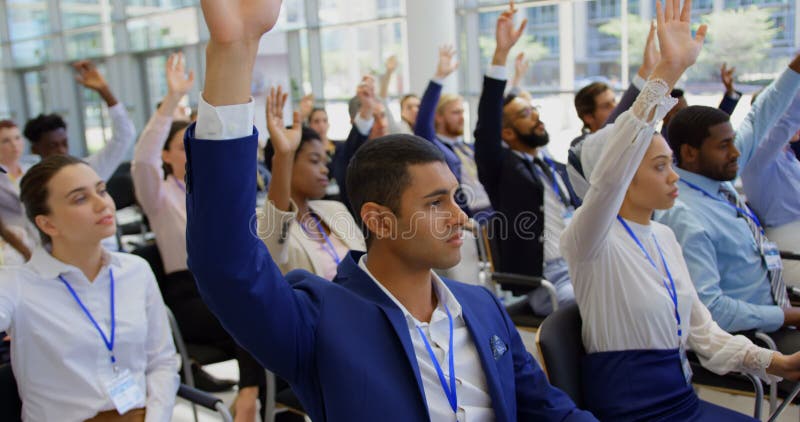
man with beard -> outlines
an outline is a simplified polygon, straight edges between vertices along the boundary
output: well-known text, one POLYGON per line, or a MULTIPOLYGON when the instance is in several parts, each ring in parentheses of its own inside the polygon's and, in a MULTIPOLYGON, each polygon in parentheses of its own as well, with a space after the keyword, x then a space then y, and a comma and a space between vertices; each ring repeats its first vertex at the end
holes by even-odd
MULTIPOLYGON (((536 276, 543 276, 555 286, 559 304, 574 302, 574 295, 566 263, 559 252, 559 238, 569 222, 577 202, 563 164, 554 162, 543 148, 549 141, 549 136, 536 108, 520 97, 503 97, 506 81, 506 63, 509 52, 522 34, 527 21, 523 21, 517 32, 509 36, 498 31, 496 47, 490 68, 485 76, 483 91, 479 102, 477 126, 475 130, 475 157, 480 181, 487 191, 496 215, 493 223, 494 235, 498 238, 499 254, 496 268, 501 271, 536 276), (509 147, 504 149, 502 141, 509 147)), ((529 294, 530 304, 536 314, 545 315, 553 311, 547 291, 540 287, 529 294)))
POLYGON ((781 327, 800 326, 800 309, 792 307, 788 299, 782 273, 781 260, 776 246, 767 239, 761 222, 736 191, 732 182, 738 177, 740 168, 746 168, 770 130, 787 110, 800 86, 800 57, 796 57, 785 71, 759 95, 747 117, 737 131, 733 129, 728 114, 715 108, 700 106, 690 106, 676 114, 670 124, 668 141, 675 155, 682 193, 673 209, 656 213, 656 220, 671 227, 683 249, 683 254, 699 296, 721 328, 731 332, 760 330, 771 334, 780 351, 796 352, 800 347, 798 331, 781 327))

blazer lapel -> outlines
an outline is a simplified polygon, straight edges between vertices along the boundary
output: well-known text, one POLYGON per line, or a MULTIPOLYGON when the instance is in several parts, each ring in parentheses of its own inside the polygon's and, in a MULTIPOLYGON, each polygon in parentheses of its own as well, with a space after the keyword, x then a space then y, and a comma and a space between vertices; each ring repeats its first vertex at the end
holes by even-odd
POLYGON ((517 419, 507 414, 506 400, 500 382, 500 378, 495 360, 491 350, 491 335, 493 334, 470 309, 465 300, 458 292, 458 289, 453 288, 452 282, 447 284, 462 306, 462 313, 469 331, 472 337, 479 355, 489 389, 490 394, 495 415, 497 421, 508 421, 517 419))
POLYGON ((299 221, 294 221, 290 230, 290 236, 294 238, 301 247, 306 256, 306 258, 311 265, 314 274, 321 274, 321 269, 318 264, 318 259, 313 259, 316 255, 316 248, 318 247, 313 240, 308 237, 304 232, 299 221))
POLYGON ((406 320, 402 312, 395 304, 357 264, 365 252, 351 251, 339 265, 337 275, 333 281, 352 291, 361 297, 379 306, 389 321, 402 345, 409 364, 414 373, 418 386, 419 398, 426 404, 426 400, 420 372, 406 320))

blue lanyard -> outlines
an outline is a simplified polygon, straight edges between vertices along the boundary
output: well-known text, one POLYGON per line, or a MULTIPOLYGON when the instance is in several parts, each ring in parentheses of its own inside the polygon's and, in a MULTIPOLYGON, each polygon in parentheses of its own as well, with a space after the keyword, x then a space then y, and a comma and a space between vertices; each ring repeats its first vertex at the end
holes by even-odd
POLYGON ((183 192, 185 195, 187 192, 184 183, 179 180, 173 175, 172 177, 175 181, 177 185, 183 192))
POLYGON ((75 300, 100 334, 105 345, 111 355, 111 363, 116 365, 116 359, 113 350, 115 338, 115 329, 116 323, 115 318, 114 279, 112 270, 109 267, 110 285, 110 308, 111 318, 110 339, 107 337, 91 313, 86 307, 72 287, 63 276, 59 275, 59 278, 64 284, 72 295, 75 300))
POLYGON ((449 323, 449 367, 450 381, 449 388, 442 369, 428 340, 422 329, 418 325, 417 328, 427 350, 438 376, 444 392, 454 413, 457 413, 458 406, 457 402, 456 379, 454 365, 454 338, 453 319, 448 308, 444 306, 448 317, 449 323))
POLYGON ((558 183, 558 178, 554 162, 548 157, 542 154, 544 160, 549 166, 552 178, 552 184, 553 188, 556 193, 557 197, 561 198, 561 190, 558 183))
MULTIPOLYGON (((323 249, 329 254, 336 264, 337 266, 341 263, 341 259, 336 251, 336 250, 329 237, 322 226, 320 221, 314 213, 308 213, 314 220, 319 232, 321 233, 327 245, 323 245, 323 249)), ((302 222, 300 224, 302 229, 304 230, 309 237, 313 238, 313 234, 308 230, 302 222)))
MULTIPOLYGON (((672 300, 674 307, 675 316, 678 328, 677 332, 679 339, 682 335, 681 320, 678 308, 678 298, 675 283, 667 264, 662 251, 654 234, 653 239, 660 256, 670 284, 668 285, 665 278, 662 276, 662 282, 668 294, 672 300)), ((647 259, 656 270, 660 272, 655 262, 627 223, 618 214, 617 218, 632 238, 642 251, 647 259)))
POLYGON ((706 191, 702 188, 690 182, 681 179, 681 181, 691 188, 700 192, 705 196, 711 199, 728 205, 735 209, 738 212, 751 218, 762 232, 763 234, 763 229, 759 219, 751 210, 747 209, 743 209, 737 206, 726 200, 717 197, 712 195, 706 191))

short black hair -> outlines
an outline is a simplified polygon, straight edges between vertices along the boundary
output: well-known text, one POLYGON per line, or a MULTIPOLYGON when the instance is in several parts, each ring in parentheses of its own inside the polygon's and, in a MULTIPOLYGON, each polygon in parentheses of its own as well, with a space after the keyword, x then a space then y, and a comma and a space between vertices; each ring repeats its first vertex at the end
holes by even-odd
POLYGON ((668 138, 668 143, 674 154, 677 164, 680 165, 681 161, 680 149, 682 145, 687 144, 695 148, 700 148, 704 140, 710 137, 709 128, 716 125, 730 121, 730 116, 725 112, 713 107, 696 105, 689 106, 677 113, 671 120, 667 128, 668 138))
MULTIPOLYGON (((306 126, 302 127, 301 139, 300 143, 295 153, 295 160, 300 150, 302 149, 305 143, 316 140, 321 141, 320 135, 314 130, 306 126)), ((264 149, 264 154, 265 164, 270 173, 272 170, 272 160, 275 154, 274 147, 270 139, 264 149)))
POLYGON ((365 203, 372 202, 385 206, 397 214, 400 208, 401 196, 410 183, 408 169, 410 165, 445 162, 445 158, 441 151, 428 141, 417 136, 402 134, 393 134, 369 141, 356 152, 348 165, 346 175, 346 186, 350 203, 357 222, 362 225, 360 210, 365 203))
POLYGON ((51 114, 47 115, 41 114, 26 123, 23 133, 30 142, 34 144, 38 142, 44 133, 59 129, 66 129, 67 127, 66 123, 60 115, 56 114, 51 114))

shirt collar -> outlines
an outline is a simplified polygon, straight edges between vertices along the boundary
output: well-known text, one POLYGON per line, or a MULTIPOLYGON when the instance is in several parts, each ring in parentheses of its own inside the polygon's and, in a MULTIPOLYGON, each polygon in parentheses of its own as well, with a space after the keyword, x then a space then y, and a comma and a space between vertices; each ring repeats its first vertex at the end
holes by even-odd
POLYGON ((449 145, 455 145, 461 143, 463 143, 463 137, 461 136, 453 138, 442 134, 438 134, 436 135, 439 139, 439 140, 449 145))
POLYGON ((723 182, 706 177, 675 166, 676 171, 683 180, 699 187, 711 195, 715 195, 719 193, 721 188, 728 182, 723 182))
MULTIPOLYGON (((40 275, 44 279, 54 279, 63 274, 76 273, 83 273, 76 267, 65 263, 55 258, 46 250, 40 246, 35 248, 27 265, 40 275)), ((103 269, 109 266, 120 267, 119 258, 104 249, 102 258, 103 260, 103 269)))
MULTIPOLYGON (((434 291, 438 299, 437 307, 434 313, 439 312, 445 314, 444 306, 446 306, 454 320, 461 315, 462 309, 460 304, 446 285, 436 273, 431 271, 432 282, 434 291)), ((423 323, 414 318, 401 302, 396 298, 370 273, 366 265, 367 254, 365 254, 359 260, 358 265, 397 306, 402 311, 410 329, 423 324, 423 323)), ((434 318, 430 320, 433 322, 434 318)))

